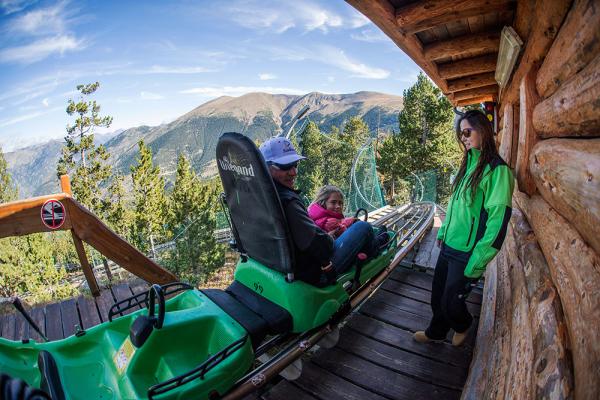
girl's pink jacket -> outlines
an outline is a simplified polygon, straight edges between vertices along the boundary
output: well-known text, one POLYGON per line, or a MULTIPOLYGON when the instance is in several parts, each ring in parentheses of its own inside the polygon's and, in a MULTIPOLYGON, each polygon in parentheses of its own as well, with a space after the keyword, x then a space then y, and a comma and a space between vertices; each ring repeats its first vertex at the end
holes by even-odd
POLYGON ((318 204, 313 202, 308 208, 308 215, 315 223, 318 226, 326 232, 330 232, 336 229, 338 229, 336 236, 340 235, 354 222, 354 218, 344 218, 343 214, 327 210, 318 204))

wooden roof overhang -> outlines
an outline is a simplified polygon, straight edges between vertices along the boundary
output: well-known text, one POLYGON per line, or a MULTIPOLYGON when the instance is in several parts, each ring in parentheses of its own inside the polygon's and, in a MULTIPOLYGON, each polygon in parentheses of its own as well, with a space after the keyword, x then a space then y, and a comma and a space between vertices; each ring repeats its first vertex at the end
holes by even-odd
POLYGON ((420 66, 456 107, 486 101, 498 101, 499 89, 494 77, 500 41, 500 32, 504 26, 511 25, 522 38, 528 31, 528 22, 525 17, 528 13, 528 2, 509 0, 425 0, 421 1, 407 0, 345 0, 372 21, 399 47, 420 66))

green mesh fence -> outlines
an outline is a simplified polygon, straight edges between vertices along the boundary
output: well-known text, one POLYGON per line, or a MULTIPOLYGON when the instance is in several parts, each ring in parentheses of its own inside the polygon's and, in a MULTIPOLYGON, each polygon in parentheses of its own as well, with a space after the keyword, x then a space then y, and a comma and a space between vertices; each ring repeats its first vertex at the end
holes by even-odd
POLYGON ((351 214, 361 208, 371 211, 382 207, 386 205, 384 195, 377 174, 375 153, 373 144, 371 143, 359 149, 354 162, 349 179, 350 185, 346 191, 346 197, 345 214, 351 214))

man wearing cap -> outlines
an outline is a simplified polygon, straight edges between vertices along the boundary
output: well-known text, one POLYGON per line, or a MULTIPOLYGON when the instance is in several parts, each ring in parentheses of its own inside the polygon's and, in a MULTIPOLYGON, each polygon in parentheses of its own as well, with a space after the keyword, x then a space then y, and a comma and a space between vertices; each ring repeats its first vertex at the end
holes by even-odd
POLYGON ((360 221, 354 224, 339 238, 334 242, 333 238, 324 231, 320 229, 308 215, 307 211, 299 196, 299 191, 294 189, 298 162, 306 158, 298 154, 289 140, 283 137, 275 137, 268 140, 260 146, 260 150, 267 164, 279 195, 291 234, 295 249, 296 263, 301 267, 296 274, 296 278, 314 285, 322 286, 333 282, 337 273, 347 270, 354 261, 359 251, 373 240, 373 232, 371 227, 368 223, 360 221))

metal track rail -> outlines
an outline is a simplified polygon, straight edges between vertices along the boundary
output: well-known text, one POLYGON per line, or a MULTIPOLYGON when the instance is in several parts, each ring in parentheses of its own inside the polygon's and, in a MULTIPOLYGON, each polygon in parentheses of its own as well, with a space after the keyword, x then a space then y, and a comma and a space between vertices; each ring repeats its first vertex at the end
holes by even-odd
POLYGON ((344 309, 337 313, 324 325, 293 338, 291 343, 270 360, 250 372, 238 381, 222 398, 226 400, 240 399, 263 386, 305 353, 316 344, 340 322, 369 297, 385 280, 394 269, 424 235, 433 222, 435 211, 435 204, 429 202, 415 203, 387 218, 384 225, 398 232, 398 245, 395 255, 390 264, 350 296, 349 302, 344 309))

